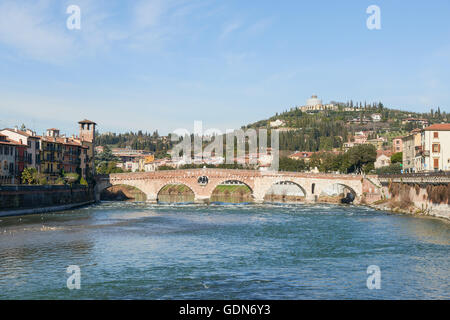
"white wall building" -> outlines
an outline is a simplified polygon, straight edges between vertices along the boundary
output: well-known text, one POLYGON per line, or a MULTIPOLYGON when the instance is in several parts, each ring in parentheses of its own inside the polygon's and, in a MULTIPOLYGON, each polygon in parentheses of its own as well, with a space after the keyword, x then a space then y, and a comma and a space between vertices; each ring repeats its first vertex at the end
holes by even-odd
POLYGON ((421 140, 422 144, 422 165, 423 171, 450 171, 450 123, 445 124, 435 124, 425 128, 422 132, 421 140))
POLYGON ((32 131, 27 129, 26 131, 19 130, 16 128, 12 129, 4 129, 0 131, 0 133, 8 137, 8 139, 20 142, 28 146, 26 152, 27 152, 26 167, 30 168, 34 168, 38 171, 40 171, 40 138, 32 131))

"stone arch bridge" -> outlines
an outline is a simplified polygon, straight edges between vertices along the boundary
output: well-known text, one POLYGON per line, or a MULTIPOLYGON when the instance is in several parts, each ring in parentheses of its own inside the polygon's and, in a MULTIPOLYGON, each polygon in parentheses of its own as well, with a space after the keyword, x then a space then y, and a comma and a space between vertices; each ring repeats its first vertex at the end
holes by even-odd
POLYGON ((362 198, 374 201, 381 198, 381 186, 376 176, 347 175, 335 174, 320 174, 289 172, 268 172, 252 170, 210 169, 199 169, 171 170, 140 173, 122 173, 106 175, 100 175, 96 177, 96 195, 98 201, 101 191, 115 185, 129 185, 137 188, 147 195, 147 201, 157 202, 158 194, 163 187, 170 184, 184 184, 193 191, 196 202, 208 202, 213 192, 216 187, 229 181, 238 181, 246 185, 251 189, 254 202, 264 202, 264 197, 272 186, 277 183, 288 182, 298 185, 304 193, 306 202, 318 202, 321 192, 333 185, 341 185, 354 194, 356 203, 361 202, 362 198))

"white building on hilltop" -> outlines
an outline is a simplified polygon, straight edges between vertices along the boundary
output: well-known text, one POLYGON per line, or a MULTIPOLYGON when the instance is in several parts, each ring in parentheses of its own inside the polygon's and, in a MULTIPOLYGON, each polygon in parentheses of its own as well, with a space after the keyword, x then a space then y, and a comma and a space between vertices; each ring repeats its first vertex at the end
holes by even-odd
POLYGON ((306 104, 306 105, 299 108, 302 112, 312 112, 330 110, 334 110, 334 111, 338 110, 338 106, 331 104, 324 105, 323 106, 321 98, 320 100, 317 95, 312 95, 311 98, 307 99, 306 104))

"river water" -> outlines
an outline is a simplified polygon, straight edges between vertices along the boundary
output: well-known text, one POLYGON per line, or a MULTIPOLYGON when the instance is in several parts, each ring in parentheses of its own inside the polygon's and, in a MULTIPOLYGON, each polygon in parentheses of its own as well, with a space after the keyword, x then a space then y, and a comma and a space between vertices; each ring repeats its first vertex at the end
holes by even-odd
POLYGON ((128 202, 104 202, 99 205, 64 212, 30 216, 0 218, 0 299, 450 299, 450 224, 439 220, 387 214, 363 207, 324 205, 158 205, 128 202), (81 289, 69 290, 66 284, 69 275, 65 270, 70 265, 78 265, 81 271, 81 289), (367 267, 374 264, 380 268, 381 289, 368 290, 367 283, 367 267))

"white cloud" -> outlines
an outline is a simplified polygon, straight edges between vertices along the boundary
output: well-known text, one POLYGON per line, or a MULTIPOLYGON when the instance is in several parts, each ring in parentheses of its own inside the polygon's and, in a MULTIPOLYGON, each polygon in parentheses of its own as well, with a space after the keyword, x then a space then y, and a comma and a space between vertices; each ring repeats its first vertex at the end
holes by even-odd
POLYGON ((262 19, 253 24, 249 27, 248 28, 246 32, 250 35, 254 35, 262 33, 273 23, 273 18, 264 18, 266 19, 262 19))
POLYGON ((140 0, 134 8, 134 22, 137 28, 141 29, 142 28, 152 27, 157 25, 161 20, 161 18, 168 8, 169 1, 157 0, 140 0))
POLYGON ((48 1, 40 1, 32 3, 29 2, 5 1, 0 4, 0 41, 8 46, 16 48, 25 55, 39 60, 48 61, 54 61, 70 52, 74 50, 74 41, 65 35, 65 18, 60 26, 47 15, 48 1))
POLYGON ((232 22, 231 22, 225 25, 220 36, 221 39, 223 39, 230 35, 233 32, 239 29, 242 25, 240 22, 236 21, 232 22))

